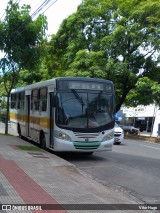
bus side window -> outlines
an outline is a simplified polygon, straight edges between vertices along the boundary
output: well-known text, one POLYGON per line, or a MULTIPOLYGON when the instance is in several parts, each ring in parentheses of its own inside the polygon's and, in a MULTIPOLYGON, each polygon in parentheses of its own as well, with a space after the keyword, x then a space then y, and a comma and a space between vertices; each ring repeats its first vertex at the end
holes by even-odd
POLYGON ((23 92, 22 95, 22 103, 21 103, 22 105, 22 109, 24 109, 24 105, 25 97, 25 92, 23 92))
POLYGON ((20 109, 20 93, 17 93, 17 109, 20 109))
POLYGON ((16 94, 11 94, 11 109, 16 109, 16 94))
POLYGON ((40 91, 40 99, 41 111, 46 111, 47 109, 47 88, 45 87, 46 88, 41 88, 40 91))
POLYGON ((19 94, 20 108, 20 109, 24 109, 24 105, 25 93, 24 92, 20 92, 19 94))
POLYGON ((14 100, 15 98, 15 103, 13 102, 12 101, 12 96, 11 99, 11 109, 13 104, 14 103, 16 108, 19 109, 24 109, 24 99, 25 95, 24 92, 20 92, 15 94, 14 93, 15 97, 14 100))
POLYGON ((31 110, 39 111, 40 104, 39 103, 39 90, 38 89, 34 89, 32 90, 31 103, 31 110))

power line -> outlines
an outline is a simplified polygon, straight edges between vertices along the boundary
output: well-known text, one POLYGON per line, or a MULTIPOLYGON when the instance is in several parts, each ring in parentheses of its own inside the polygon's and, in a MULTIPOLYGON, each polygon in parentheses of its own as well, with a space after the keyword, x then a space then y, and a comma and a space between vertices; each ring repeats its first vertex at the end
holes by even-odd
MULTIPOLYGON (((42 14, 46 11, 54 4, 59 0, 53 0, 55 1, 49 0, 45 0, 36 10, 32 15, 31 13, 31 16, 32 18, 37 15, 38 15, 39 12, 45 7, 46 7, 42 14)), ((18 5, 21 0, 17 0, 15 3, 19 2, 18 3, 18 5)), ((4 57, 5 59, 6 57, 6 53, 4 57)), ((21 31, 21 32, 22 33, 24 30, 21 31)), ((10 68, 9 72, 11 70, 10 68)))
POLYGON ((53 1, 55 2, 51 2, 51 3, 46 9, 43 13, 45 13, 52 5, 58 1, 58 0, 53 1))
POLYGON ((30 15, 31 14, 33 14, 33 10, 34 11, 38 10, 35 8, 38 8, 40 3, 43 1, 41 0, 39 0, 36 4, 36 6, 35 4, 33 8, 31 7, 30 15))
POLYGON ((34 14, 30 15, 33 17, 42 10, 45 5, 49 3, 48 2, 51 0, 46 0, 35 10, 36 11, 32 13, 34 14))
MULTIPOLYGON (((5 12, 4 12, 0 19, 1 21, 2 19, 5 14, 5 12)), ((21 0, 16 0, 15 4, 16 3, 18 3, 19 4, 21 0)))
MULTIPOLYGON (((18 0, 14 3, 16 4, 17 3, 18 5, 21 0, 18 0)), ((3 58, 6 59, 7 57, 7 53, 6 53, 3 58)), ((24 31, 24 30, 25 29, 21 30, 21 33, 25 32, 24 31)), ((47 1, 48 0, 45 0, 43 3, 47 1)), ((30 62, 33 57, 34 57, 33 55, 32 58, 30 60, 30 62)), ((33 13, 32 15, 30 15, 32 18, 33 13)), ((10 71, 11 71, 11 69, 7 70, 10 71)), ((28 65, 29 63, 29 62, 28 60, 28 65)), ((20 28, 19 26, 18 29, 20 28)), ((43 5, 43 4, 42 3, 42 5, 43 5)), ((4 12, 4 14, 5 14, 5 13, 4 12)))
MULTIPOLYGON (((45 0, 31 15, 32 18, 39 15, 39 14, 43 14, 54 4, 59 0, 45 0)), ((5 12, 4 12, 0 19, 1 21, 2 19, 5 14, 5 12)), ((16 3, 18 3, 19 4, 21 0, 16 0, 15 4, 16 3)))
POLYGON ((31 16, 32 16, 32 18, 39 14, 41 10, 42 11, 44 12, 41 12, 41 14, 44 14, 45 11, 52 6, 52 5, 58 1, 59 0, 53 0, 55 1, 51 0, 45 0, 37 9, 31 16), (45 8, 46 6, 46 10, 45 8), (44 11, 43 10, 44 8, 44 11))

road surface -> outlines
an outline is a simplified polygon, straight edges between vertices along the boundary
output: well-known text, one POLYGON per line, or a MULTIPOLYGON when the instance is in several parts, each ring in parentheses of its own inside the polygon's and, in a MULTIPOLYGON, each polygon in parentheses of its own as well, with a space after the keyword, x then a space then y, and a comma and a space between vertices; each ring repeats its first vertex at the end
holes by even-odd
POLYGON ((123 144, 119 145, 113 145, 113 152, 103 152, 95 153, 91 156, 87 156, 83 154, 73 154, 69 153, 65 154, 60 154, 60 156, 72 163, 76 165, 79 169, 86 173, 90 177, 115 190, 119 190, 126 194, 126 196, 131 196, 135 197, 141 201, 147 203, 160 204, 160 144, 157 144, 148 142, 140 141, 125 139, 123 144))

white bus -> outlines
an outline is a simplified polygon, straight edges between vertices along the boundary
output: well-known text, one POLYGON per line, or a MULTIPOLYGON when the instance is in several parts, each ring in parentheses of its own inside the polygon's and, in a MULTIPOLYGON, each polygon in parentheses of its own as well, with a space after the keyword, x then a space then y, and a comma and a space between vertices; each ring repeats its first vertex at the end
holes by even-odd
POLYGON ((10 119, 12 127, 18 132, 19 136, 28 138, 35 142, 39 143, 43 149, 48 148, 55 151, 78 152, 85 152, 90 154, 96 151, 111 151, 114 140, 114 129, 115 121, 114 117, 115 103, 114 87, 112 81, 90 78, 83 78, 66 77, 62 78, 56 78, 42 82, 37 83, 23 87, 14 89, 11 91, 10 106, 10 119))

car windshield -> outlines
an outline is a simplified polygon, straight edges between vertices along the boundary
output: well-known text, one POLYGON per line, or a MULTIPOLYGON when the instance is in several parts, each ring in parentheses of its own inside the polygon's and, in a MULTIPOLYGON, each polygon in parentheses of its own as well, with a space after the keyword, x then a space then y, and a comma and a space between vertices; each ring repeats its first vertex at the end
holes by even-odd
POLYGON ((113 113, 114 108, 113 104, 113 95, 104 93, 101 91, 93 93, 86 92, 79 92, 75 90, 71 90, 70 92, 61 92, 57 94, 58 100, 56 114, 56 122, 59 126, 75 128, 94 128, 98 127, 103 126, 113 121, 114 118, 113 113))

